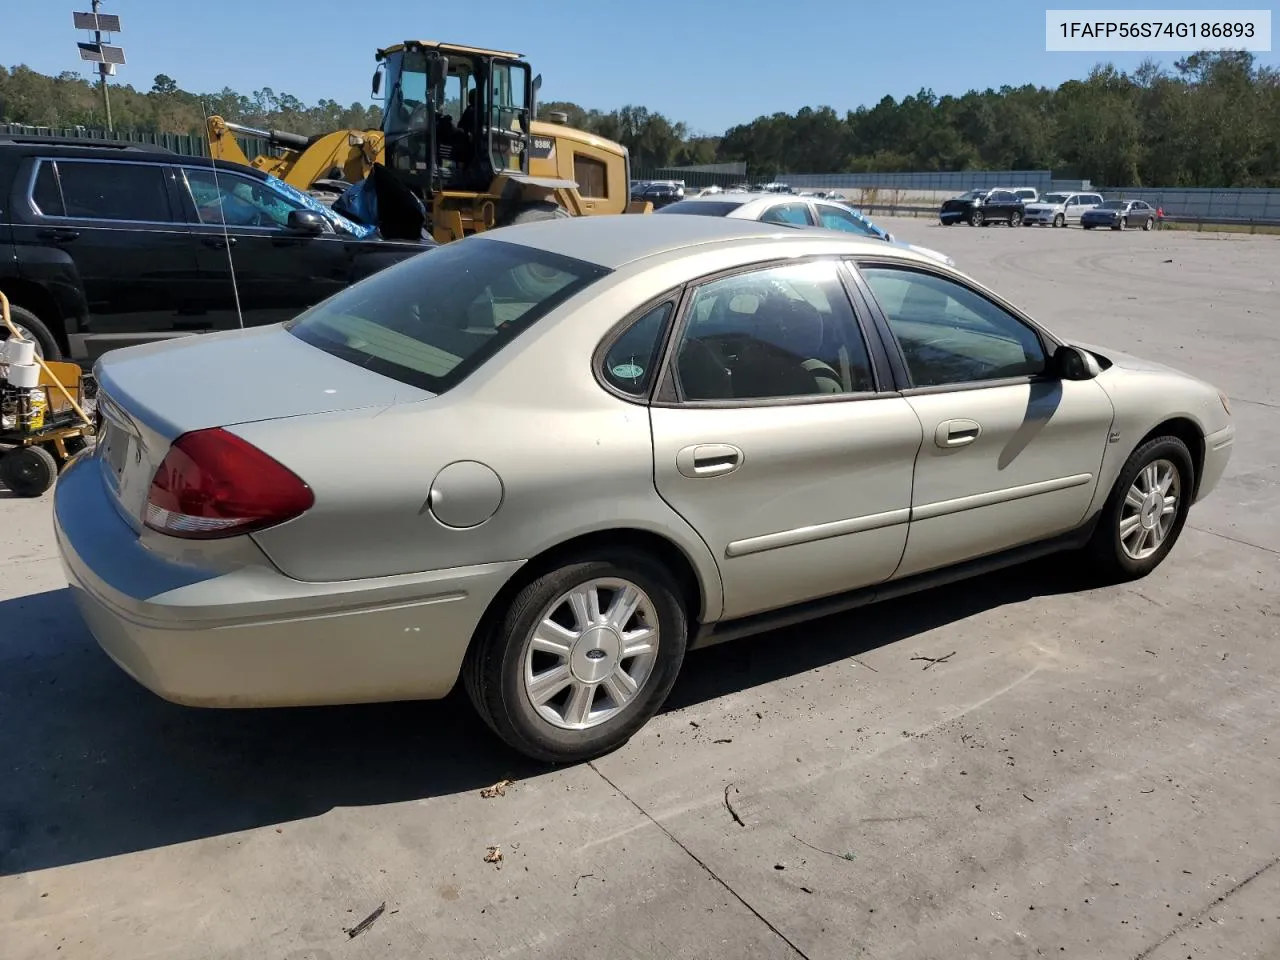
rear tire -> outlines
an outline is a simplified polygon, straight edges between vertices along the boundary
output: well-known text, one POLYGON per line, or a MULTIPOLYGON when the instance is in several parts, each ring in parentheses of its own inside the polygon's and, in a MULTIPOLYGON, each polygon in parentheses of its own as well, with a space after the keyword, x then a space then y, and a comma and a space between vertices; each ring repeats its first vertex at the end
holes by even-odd
POLYGON ((1152 572, 1166 557, 1178 539, 1186 520, 1194 493, 1195 482, 1193 461, 1185 443, 1176 437, 1164 436, 1151 439, 1133 452, 1118 475, 1086 550, 1093 568, 1103 580, 1113 583, 1138 579, 1152 572), (1151 491, 1170 478, 1168 485, 1159 495, 1151 491), (1165 523, 1163 511, 1171 507, 1173 511, 1165 523))
POLYGON ((1012 228, 1019 227, 1022 223, 1023 219, 1023 215, 1021 211, 1015 210, 1008 215, 1008 226, 1012 228))
POLYGON ((688 623, 680 591, 664 568, 646 554, 622 549, 594 551, 568 560, 524 586, 473 643, 463 667, 463 678, 472 703, 491 729, 509 746, 533 760, 556 763, 582 762, 624 745, 663 705, 680 670, 687 645, 688 623), (592 621, 599 625, 620 595, 621 583, 641 597, 631 614, 612 630, 603 625, 584 632, 576 610, 594 614, 589 603, 572 604, 573 594, 596 596, 596 605, 607 609, 592 621), (651 629, 655 651, 622 657, 621 650, 640 643, 635 639, 642 628, 651 629), (604 660, 605 675, 595 684, 582 682, 578 676, 604 660), (618 671, 624 671, 636 688, 617 684, 618 671), (535 691, 556 690, 535 705, 535 691), (563 654, 548 648, 563 640, 563 654), (562 623, 572 610, 571 627, 562 623), (623 695, 615 699, 609 683, 623 695), (575 711, 575 698, 586 706, 575 711))
POLYGON ((58 467, 55 458, 46 450, 38 446, 30 446, 11 450, 0 457, 0 480, 15 496, 29 498, 39 497, 51 488, 57 479, 58 467))
POLYGON ((1153 218, 1148 218, 1144 223, 1142 229, 1145 231, 1149 231, 1153 230, 1155 223, 1153 218))
MULTIPOLYGON (((32 312, 15 304, 10 304, 10 316, 14 325, 36 343, 37 354, 47 361, 59 361, 62 356, 61 348, 49 328, 32 312)), ((0 324, 0 343, 12 337, 7 328, 0 324)))

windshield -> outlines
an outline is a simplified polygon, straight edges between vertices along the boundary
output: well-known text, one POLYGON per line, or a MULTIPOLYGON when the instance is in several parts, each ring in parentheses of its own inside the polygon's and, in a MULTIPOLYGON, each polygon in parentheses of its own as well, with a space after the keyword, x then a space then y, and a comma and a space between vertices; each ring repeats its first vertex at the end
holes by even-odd
POLYGON ((1061 193, 1052 193, 1044 195, 1041 199, 1043 203, 1056 204, 1065 203, 1069 195, 1061 193))
POLYGON ((972 200, 984 198, 986 195, 986 190, 971 190, 961 195, 958 199, 965 200, 972 200))
POLYGON ((654 214, 688 214, 706 216, 726 216, 742 206, 744 201, 709 201, 689 200, 678 202, 656 210, 654 214))
POLYGON ((383 129, 389 135, 406 132, 412 129, 422 129, 426 121, 425 106, 428 96, 427 58, 422 51, 402 51, 388 57, 385 79, 386 93, 383 129))
POLYGON ((440 394, 458 383, 535 322, 574 295, 610 272, 605 267, 519 245, 486 238, 470 238, 422 253, 350 287, 305 312, 287 326, 296 337, 338 357, 394 379, 440 394))
POLYGON ((1106 201, 1100 205, 1102 209, 1115 210, 1124 209, 1127 205, 1128 201, 1116 201, 1106 201))

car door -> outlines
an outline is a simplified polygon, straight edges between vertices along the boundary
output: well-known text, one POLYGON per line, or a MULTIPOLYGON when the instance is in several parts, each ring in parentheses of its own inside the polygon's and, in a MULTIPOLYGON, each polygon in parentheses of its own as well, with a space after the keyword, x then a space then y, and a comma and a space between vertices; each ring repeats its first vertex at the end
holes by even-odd
POLYGON ((774 204, 766 208, 760 215, 758 219, 763 222, 794 226, 812 226, 816 225, 813 215, 807 202, 801 200, 774 204))
POLYGON ((79 329, 69 334, 71 354, 78 359, 93 360, 105 350, 180 335, 199 327, 199 307, 189 288, 199 271, 189 230, 175 210, 171 168, 164 163, 44 157, 31 159, 20 175, 25 195, 11 210, 15 241, 31 251, 43 246, 71 260, 84 293, 88 313, 79 329))
POLYGON ((924 436, 913 477, 911 529, 899 576, 907 576, 1065 533, 1083 522, 1097 485, 1098 473, 1113 418, 1113 408, 1105 391, 1094 380, 1068 381, 1050 375, 1050 341, 1011 309, 958 280, 930 269, 885 262, 860 261, 860 273, 880 309, 882 328, 898 348, 905 369, 904 396, 919 418, 924 436))
POLYGON ((1080 195, 1071 195, 1066 198, 1063 210, 1063 215, 1065 223, 1071 223, 1077 221, 1083 209, 1080 195))
POLYGON ((211 329, 231 329, 240 325, 251 326, 283 322, 348 285, 352 278, 352 256, 341 236, 331 231, 316 236, 287 229, 288 214, 303 207, 261 180, 223 168, 183 166, 182 173, 183 198, 195 240, 200 271, 199 289, 211 329))
POLYGON ((841 278, 844 267, 830 259, 768 265, 695 284, 685 297, 662 385, 651 409, 656 488, 665 501, 701 534, 721 567, 726 619, 739 617, 884 581, 897 568, 905 545, 913 464, 922 439, 919 422, 907 401, 883 385, 882 363, 876 364, 841 278))

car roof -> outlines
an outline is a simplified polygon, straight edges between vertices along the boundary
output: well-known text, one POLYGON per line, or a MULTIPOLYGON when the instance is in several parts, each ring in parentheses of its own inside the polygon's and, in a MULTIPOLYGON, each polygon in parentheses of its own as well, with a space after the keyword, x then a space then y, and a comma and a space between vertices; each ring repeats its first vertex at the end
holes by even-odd
POLYGON ((505 227, 493 238, 524 245, 614 269, 636 261, 669 253, 679 249, 703 245, 785 241, 796 246, 812 243, 830 245, 835 235, 851 246, 865 246, 881 255, 886 252, 886 245, 878 241, 824 230, 808 230, 729 217, 665 216, 623 214, 537 221, 505 227))

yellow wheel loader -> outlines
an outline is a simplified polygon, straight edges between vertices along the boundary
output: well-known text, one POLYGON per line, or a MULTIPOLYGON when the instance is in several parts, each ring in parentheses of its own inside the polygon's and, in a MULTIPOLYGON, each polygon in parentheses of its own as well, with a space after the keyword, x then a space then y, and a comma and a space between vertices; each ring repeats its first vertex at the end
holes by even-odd
POLYGON ((373 173, 377 165, 424 202, 430 233, 441 243, 506 224, 568 216, 652 212, 651 203, 630 201, 630 155, 620 144, 565 125, 534 120, 540 83, 521 54, 431 41, 408 41, 378 51, 372 96, 384 102, 381 131, 342 130, 312 138, 242 126, 214 116, 208 119, 210 150, 214 158, 250 164, 299 188, 329 199, 373 173), (237 134, 265 139, 279 153, 248 160, 235 138, 237 134))

